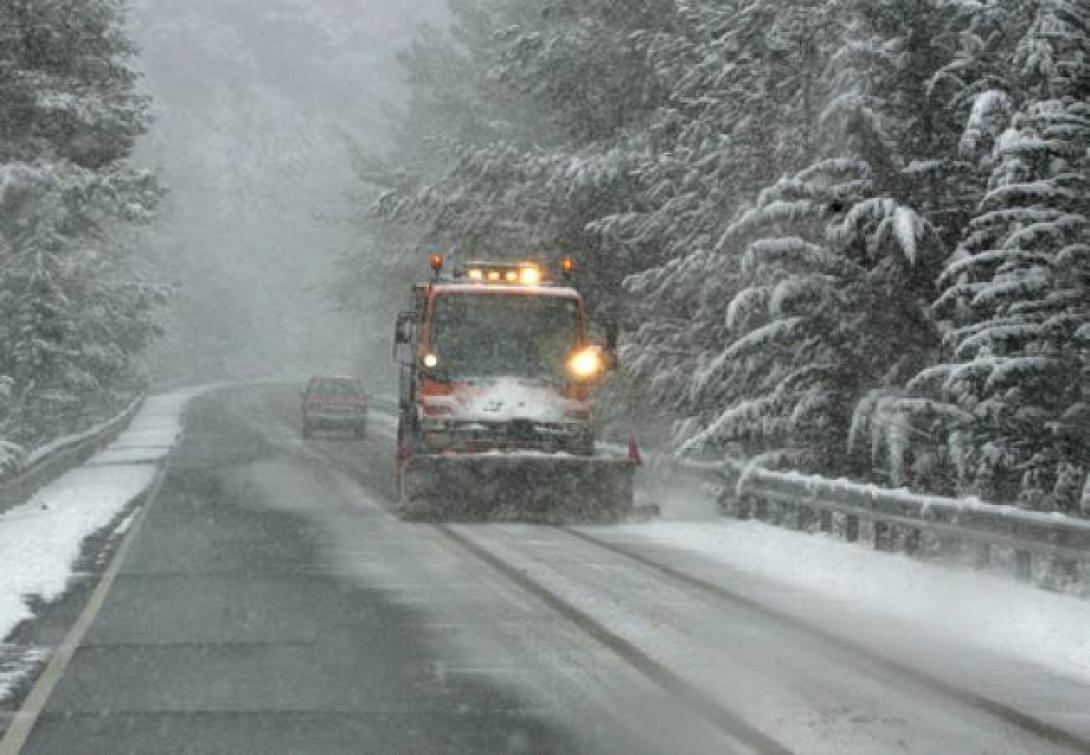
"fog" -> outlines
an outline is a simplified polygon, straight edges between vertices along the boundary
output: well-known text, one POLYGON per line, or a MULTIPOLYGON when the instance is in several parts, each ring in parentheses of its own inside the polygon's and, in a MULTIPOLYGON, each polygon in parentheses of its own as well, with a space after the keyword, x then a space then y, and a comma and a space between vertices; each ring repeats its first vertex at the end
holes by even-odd
POLYGON ((325 297, 338 255, 359 241, 359 229, 350 221, 364 206, 348 157, 350 143, 380 151, 389 141, 393 114, 402 104, 404 93, 395 54, 422 20, 443 23, 445 0, 417 0, 404 4, 373 0, 190 0, 180 3, 140 0, 133 4, 131 22, 141 49, 146 91, 153 99, 155 122, 136 159, 157 169, 169 192, 150 238, 150 274, 174 288, 164 319, 166 334, 150 355, 152 377, 176 379, 229 379, 331 372, 371 375, 377 359, 363 352, 364 332, 390 324, 370 321, 366 312, 340 313, 325 297))

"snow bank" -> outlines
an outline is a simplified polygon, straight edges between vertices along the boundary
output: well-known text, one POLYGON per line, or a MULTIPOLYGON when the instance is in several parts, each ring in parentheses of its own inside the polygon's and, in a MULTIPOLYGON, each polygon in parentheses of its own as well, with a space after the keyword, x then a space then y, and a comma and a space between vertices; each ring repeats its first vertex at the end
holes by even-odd
POLYGON ((700 555, 737 571, 824 598, 830 611, 862 611, 895 621, 899 631, 910 631, 912 627, 1051 669, 1062 675, 1090 682, 1090 602, 1072 596, 1050 593, 999 577, 916 560, 901 554, 877 552, 824 536, 789 531, 754 522, 728 520, 716 523, 660 522, 615 528, 619 535, 700 555))
MULTIPOLYGON (((47 601, 56 600, 65 591, 84 540, 113 522, 127 505, 148 488, 154 478, 158 465, 177 441, 182 431, 181 414, 186 402, 208 389, 196 388, 149 398, 126 431, 113 443, 82 466, 72 470, 37 492, 29 501, 0 515, 0 639, 7 637, 18 624, 33 616, 26 599, 31 596, 47 601)), ((18 674, 9 673, 0 678, 0 700, 4 697, 10 684, 17 680, 18 674)))
POLYGON ((80 443, 101 433, 121 416, 131 411, 142 398, 136 398, 124 410, 113 417, 103 421, 78 433, 62 436, 29 451, 14 443, 0 440, 0 481, 16 476, 55 453, 67 447, 80 443))
POLYGON ((0 552, 4 560, 0 572, 0 634, 5 636, 21 621, 32 616, 24 598, 34 595, 51 602, 63 593, 84 539, 109 524, 126 505, 149 485, 155 473, 154 465, 122 465, 118 466, 90 466, 74 470, 40 491, 31 500, 0 517, 0 552))

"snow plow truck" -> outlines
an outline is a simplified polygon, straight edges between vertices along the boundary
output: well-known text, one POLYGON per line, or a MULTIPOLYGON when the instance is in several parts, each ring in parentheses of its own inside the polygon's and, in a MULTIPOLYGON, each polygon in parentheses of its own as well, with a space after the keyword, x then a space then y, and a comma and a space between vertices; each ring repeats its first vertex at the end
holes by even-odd
POLYGON ((410 308, 397 317, 394 351, 400 370, 397 446, 398 513, 408 519, 545 521, 614 520, 631 511, 638 452, 612 456, 598 452, 591 398, 596 387, 616 364, 616 327, 607 328, 603 344, 591 343, 582 296, 569 284, 574 267, 567 257, 560 263, 562 282, 556 283, 543 264, 532 262, 467 262, 447 271, 442 255, 431 256, 432 279, 413 285, 410 308))

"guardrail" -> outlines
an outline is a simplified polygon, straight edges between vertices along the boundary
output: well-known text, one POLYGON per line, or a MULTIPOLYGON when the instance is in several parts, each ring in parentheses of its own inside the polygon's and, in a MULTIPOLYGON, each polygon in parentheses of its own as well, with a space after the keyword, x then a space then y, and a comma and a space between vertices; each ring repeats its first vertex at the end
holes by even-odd
POLYGON ((741 518, 751 518, 794 529, 838 533, 851 542, 860 541, 862 531, 878 550, 902 550, 910 554, 920 553, 924 536, 932 549, 947 553, 958 552, 968 545, 974 565, 981 568, 1008 557, 1019 580, 1037 579, 1048 586, 1060 581, 1087 583, 1090 569, 1090 521, 1064 515, 1035 512, 975 500, 932 496, 804 474, 777 472, 736 461, 714 462, 658 459, 658 465, 715 485, 719 491, 719 503, 725 514, 741 518))
MULTIPOLYGON (((983 569, 1008 554, 1018 579, 1029 580, 1037 576, 1045 583, 1054 582, 1057 574, 1063 579, 1090 583, 1090 521, 1064 515, 1025 511, 1014 506, 920 494, 811 475, 777 472, 735 460, 712 462, 655 455, 648 464, 655 471, 712 485, 719 491, 719 503, 725 514, 741 518, 751 518, 794 529, 839 533, 850 543, 869 538, 877 550, 901 550, 914 556, 924 550, 924 537, 930 535, 932 547, 947 553, 970 545, 973 565, 983 569)), ((376 395, 374 404, 396 409, 396 398, 376 395)), ((626 446, 602 442, 598 447, 620 455, 627 452, 626 446)), ((669 482, 661 487, 670 490, 669 482)))
POLYGON ((25 467, 14 477, 0 481, 0 514, 27 500, 39 489, 73 467, 84 462, 97 451, 114 441, 131 421, 144 402, 147 394, 141 394, 116 416, 81 433, 59 439, 28 454, 25 467))

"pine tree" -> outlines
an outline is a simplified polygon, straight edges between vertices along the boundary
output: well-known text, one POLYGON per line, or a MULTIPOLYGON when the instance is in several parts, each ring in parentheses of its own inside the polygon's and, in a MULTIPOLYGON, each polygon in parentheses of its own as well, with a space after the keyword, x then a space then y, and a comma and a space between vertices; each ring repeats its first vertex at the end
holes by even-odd
POLYGON ((137 76, 130 62, 136 50, 124 32, 124 0, 11 0, 0 7, 0 135, 0 161, 66 160, 90 169, 101 169, 127 157, 148 123, 146 99, 135 91, 137 76))
POLYGON ((147 126, 146 100, 136 93, 131 44, 123 32, 123 4, 118 0, 49 0, 45 2, 13 1, 0 8, 0 380, 5 386, 5 412, 0 418, 0 431, 18 441, 34 441, 77 425, 110 404, 115 391, 133 379, 133 359, 155 331, 150 311, 160 292, 132 272, 120 233, 125 226, 147 222, 161 192, 153 176, 126 165, 136 138, 147 126))
POLYGON ((1016 49, 1017 89, 1009 95, 998 90, 978 99, 966 138, 973 147, 982 113, 993 113, 997 120, 1013 110, 1009 126, 995 137, 988 163, 994 167, 985 193, 964 239, 942 275, 945 291, 934 306, 951 324, 947 337, 950 360, 921 372, 909 387, 936 394, 972 417, 947 426, 951 458, 963 490, 1037 509, 1077 511, 1087 472, 1087 452, 1090 448, 1087 343, 1090 327, 1090 258, 1087 250, 1088 158, 1090 143, 1090 72, 1085 57, 1090 47, 1090 8, 1087 4, 1042 0, 1016 49))
POLYGON ((620 12, 613 2, 552 3, 543 8, 500 0, 457 3, 455 37, 462 44, 443 56, 453 55, 474 69, 475 88, 463 95, 468 102, 452 102, 439 91, 446 85, 429 61, 435 45, 413 46, 404 64, 420 76, 412 80, 418 91, 412 100, 426 107, 439 106, 446 112, 468 113, 479 102, 486 118, 450 119, 450 132, 430 137, 435 146, 428 155, 442 170, 413 170, 404 149, 397 168, 371 166, 370 174, 386 189, 374 207, 375 228, 422 229, 414 255, 419 258, 420 248, 441 248, 463 255, 530 257, 576 256, 593 308, 607 308, 618 298, 621 278, 638 267, 605 254, 598 235, 589 228, 596 220, 632 203, 635 182, 631 174, 634 155, 623 147, 627 128, 634 126, 651 111, 657 92, 630 37, 645 24, 667 27, 673 17, 673 4, 659 0, 645 0, 620 12), (462 126, 471 120, 475 125, 470 134, 462 126))
POLYGON ((827 62, 836 25, 826 2, 785 3, 772 0, 753 3, 683 3, 678 28, 636 36, 667 96, 647 126, 628 141, 638 185, 627 207, 592 224, 613 257, 630 258, 641 271, 626 281, 628 320, 633 325, 623 357, 634 408, 650 402, 665 414, 681 415, 678 437, 685 437, 709 408, 696 399, 691 388, 692 374, 729 339, 723 325, 723 308, 740 286, 736 257, 713 252, 732 216, 758 191, 783 173, 798 170, 812 157, 820 132, 818 118, 828 88, 821 73, 827 62))
MULTIPOLYGON (((651 356, 635 356, 637 367, 654 381, 655 345, 665 344, 662 374, 680 377, 688 387, 671 391, 691 416, 679 428, 684 449, 695 450, 743 440, 746 453, 768 453, 826 471, 845 469, 850 422, 856 402, 873 390, 894 388, 924 362, 934 347, 935 330, 924 313, 943 229, 928 218, 932 207, 915 207, 916 198, 947 166, 938 161, 911 160, 907 155, 934 156, 957 134, 945 123, 935 122, 925 85, 928 69, 941 63, 932 46, 931 27, 939 21, 921 2, 909 10, 893 2, 860 2, 839 8, 814 6, 809 17, 787 8, 774 16, 813 44, 813 28, 830 29, 816 51, 829 75, 802 85, 815 63, 800 52, 785 69, 791 92, 809 91, 809 97, 782 97, 779 139, 809 146, 796 157, 796 171, 817 150, 824 154, 808 168, 776 181, 760 193, 756 205, 727 227, 712 252, 702 251, 632 279, 632 292, 663 304, 682 301, 676 288, 684 285, 699 325, 694 336, 683 318, 663 321, 653 315, 636 340, 651 356), (889 333, 908 334, 894 346, 889 333), (849 31, 839 35, 839 20, 849 31)), ((726 122, 736 123, 760 116, 769 104, 754 101, 751 114, 736 110, 726 122)), ((753 75, 776 78, 776 69, 761 56, 753 75)), ((750 164, 759 153, 742 150, 736 158, 750 164)), ((724 108, 747 101, 741 92, 724 108)))
POLYGON ((450 127, 432 129, 421 152, 375 171, 385 189, 371 220, 409 253, 424 245, 529 255, 556 249, 582 256, 594 298, 614 308, 624 298, 630 330, 621 358, 633 402, 676 417, 675 442, 687 452, 737 450, 824 472, 869 476, 883 466, 886 482, 944 492, 971 492, 1036 508, 1090 509, 1087 291, 1088 105, 1088 4, 1082 0, 1000 0, 994 3, 881 0, 747 0, 617 3, 586 1, 459 0, 457 43, 419 45, 405 62, 418 75, 416 103, 449 114, 450 127), (443 79, 442 70, 457 70, 464 87, 443 79))
POLYGON ((931 332, 913 292, 936 259, 937 238, 933 228, 911 209, 889 198, 871 198, 874 179, 866 162, 841 158, 822 161, 762 192, 756 205, 729 227, 719 245, 719 254, 743 244, 740 289, 726 307, 724 345, 717 354, 709 353, 692 382, 692 393, 700 405, 717 408, 704 415, 701 430, 685 441, 683 449, 720 448, 739 441, 746 452, 824 472, 848 472, 845 452, 854 405, 870 389, 892 384, 926 354, 931 332), (888 336, 895 330, 904 335, 894 343, 888 336))

